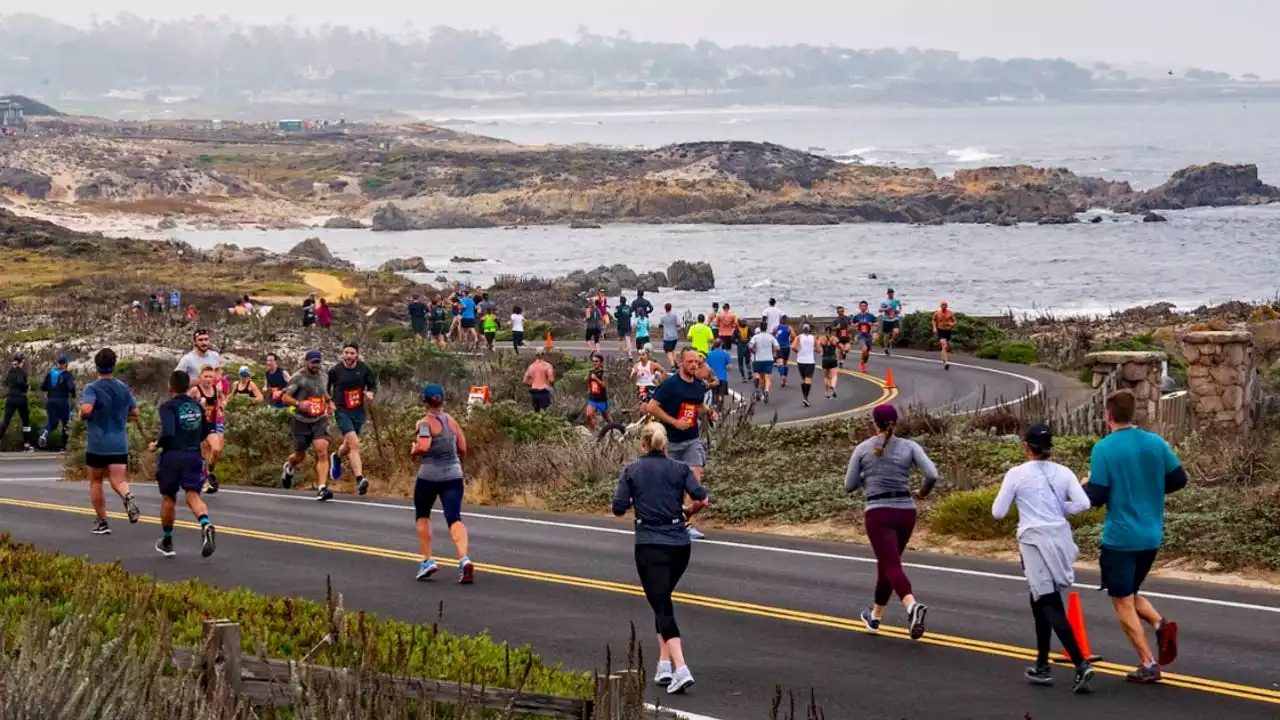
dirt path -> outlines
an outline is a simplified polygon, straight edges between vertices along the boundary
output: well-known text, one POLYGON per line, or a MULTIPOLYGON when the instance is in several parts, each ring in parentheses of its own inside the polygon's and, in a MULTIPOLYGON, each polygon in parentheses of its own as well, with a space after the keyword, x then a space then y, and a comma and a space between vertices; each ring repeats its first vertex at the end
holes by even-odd
POLYGON ((330 274, 318 272, 303 272, 303 278, 305 283, 316 289, 323 298, 329 301, 339 301, 356 295, 356 289, 346 285, 338 278, 330 274))

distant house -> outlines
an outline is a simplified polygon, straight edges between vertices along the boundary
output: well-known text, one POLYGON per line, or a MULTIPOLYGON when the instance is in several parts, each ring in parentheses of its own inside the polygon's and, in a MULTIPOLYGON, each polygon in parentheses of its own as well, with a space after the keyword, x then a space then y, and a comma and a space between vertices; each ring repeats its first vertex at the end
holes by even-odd
POLYGON ((280 120, 278 123, 278 130, 282 132, 302 132, 304 129, 303 121, 299 119, 290 119, 288 120, 280 120))
POLYGON ((0 127, 15 128, 26 128, 23 106, 16 101, 8 99, 0 99, 0 127))

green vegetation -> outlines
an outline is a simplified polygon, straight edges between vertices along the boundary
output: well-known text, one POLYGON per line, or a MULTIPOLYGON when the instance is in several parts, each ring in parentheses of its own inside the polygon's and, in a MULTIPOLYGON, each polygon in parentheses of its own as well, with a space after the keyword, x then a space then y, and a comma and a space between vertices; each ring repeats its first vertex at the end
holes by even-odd
POLYGON ((50 106, 23 95, 5 95, 0 97, 0 103, 12 102, 21 106, 26 117, 60 117, 65 115, 50 106))
POLYGON ((1017 341, 1013 342, 1001 341, 993 341, 983 344, 976 354, 980 358, 998 360, 1005 363, 1032 364, 1038 362, 1038 350, 1032 343, 1017 341))
MULTIPOLYGON (((991 510, 1000 486, 992 485, 973 490, 958 492, 945 496, 933 509, 929 516, 929 527, 932 532, 968 540, 1008 539, 1013 537, 1017 526, 1018 516, 1016 505, 1004 519, 998 521, 993 518, 991 510)), ((1105 518, 1105 509, 1094 508, 1070 518, 1072 526, 1078 529, 1101 525, 1105 518)))
POLYGON ((363 192, 370 194, 374 193, 389 183, 388 181, 380 177, 372 176, 363 178, 360 183, 360 187, 363 192))
MULTIPOLYGON (((957 324, 952 336, 952 348, 959 352, 974 352, 987 344, 1002 342, 1005 337, 1004 331, 988 322, 965 314, 957 313, 957 324)), ((932 330, 932 311, 919 311, 904 315, 901 324, 900 344, 905 347, 921 349, 937 349, 939 346, 932 330)))

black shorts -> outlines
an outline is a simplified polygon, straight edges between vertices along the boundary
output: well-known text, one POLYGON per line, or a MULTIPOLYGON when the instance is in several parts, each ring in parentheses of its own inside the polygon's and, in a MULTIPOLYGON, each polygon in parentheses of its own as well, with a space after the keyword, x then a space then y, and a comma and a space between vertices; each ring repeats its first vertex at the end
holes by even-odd
POLYGON ((885 320, 881 322, 882 328, 882 332, 888 333, 899 329, 900 321, 898 320, 885 320))
POLYGON ((810 379, 814 376, 815 370, 815 363, 801 363, 797 365, 800 376, 803 379, 810 379))
POLYGON ((632 328, 629 326, 623 326, 619 325, 617 328, 617 332, 619 339, 624 339, 632 334, 632 328))
POLYGON ((329 419, 325 417, 315 422, 309 423, 295 417, 291 419, 292 447, 294 452, 304 452, 312 447, 314 440, 328 440, 330 436, 329 429, 329 419))
POLYGON ((413 321, 411 324, 411 328, 413 333, 420 336, 426 334, 426 325, 425 321, 421 322, 417 321, 413 321))
POLYGON ((465 485, 462 479, 442 482, 433 482, 421 480, 416 481, 414 495, 415 519, 419 520, 429 518, 437 499, 439 499, 447 524, 451 526, 461 520, 461 507, 465 489, 465 485))
POLYGON ((514 347, 522 347, 524 343, 524 331, 512 331, 511 336, 512 342, 514 347))
POLYGON ((644 348, 644 346, 650 342, 649 336, 637 336, 635 339, 635 346, 638 351, 644 348))
POLYGON ((1104 545, 1101 549, 1099 559, 1102 587, 1107 590, 1109 596, 1115 598, 1124 598, 1138 593, 1156 558, 1159 549, 1132 551, 1117 550, 1104 545))
POLYGON ((722 381, 711 389, 713 400, 717 403, 722 403, 724 399, 728 396, 729 387, 726 381, 722 381))
POLYGON ((719 344, 725 351, 733 351, 735 344, 735 337, 732 335, 727 335, 718 337, 719 344))
POLYGON ((839 348, 847 352, 851 344, 851 338, 847 335, 837 337, 839 348))
POLYGON ((789 362, 791 353, 790 347, 780 347, 776 354, 776 358, 781 361, 784 366, 789 362))
POLYGON ((180 491, 200 492, 204 483, 204 461, 199 450, 171 450, 162 453, 157 461, 157 481, 161 495, 168 498, 175 498, 180 491))
POLYGON ((677 340, 663 340, 663 348, 664 352, 675 352, 678 342, 677 340))
POLYGON ((602 332, 599 328, 592 329, 590 328, 585 331, 585 341, 589 343, 598 343, 601 339, 602 332))
POLYGON ((128 465, 128 454, 99 454, 86 452, 85 457, 85 462, 86 466, 94 469, 104 469, 114 465, 128 465))
POLYGON ((537 390, 530 390, 530 395, 533 411, 541 411, 551 407, 553 398, 551 390, 547 389, 541 389, 537 390))
POLYGON ((445 323, 441 322, 432 322, 430 328, 430 334, 434 337, 440 337, 444 335, 446 330, 445 323))
POLYGON ((473 318, 461 318, 461 327, 464 329, 471 329, 475 328, 476 324, 476 320, 473 318))
POLYGON ((950 342, 952 338, 953 330, 949 329, 946 330, 940 329, 937 332, 937 336, 940 341, 945 341, 950 342))
POLYGON ((821 362, 821 365, 824 370, 829 370, 837 368, 838 363, 837 359, 833 358, 828 358, 824 357, 821 362))

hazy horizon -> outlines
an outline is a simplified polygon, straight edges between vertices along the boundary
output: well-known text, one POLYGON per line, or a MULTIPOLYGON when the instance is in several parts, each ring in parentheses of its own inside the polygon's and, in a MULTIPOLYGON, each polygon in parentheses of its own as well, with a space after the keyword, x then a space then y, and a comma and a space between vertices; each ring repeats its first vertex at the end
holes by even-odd
POLYGON ((579 25, 606 36, 625 30, 642 40, 693 43, 702 38, 724 45, 771 45, 803 43, 863 48, 922 48, 957 51, 967 58, 1060 57, 1079 62, 1199 68, 1280 78, 1280 53, 1271 51, 1271 34, 1280 24, 1280 4, 1249 0, 1228 0, 1209 9, 1189 0, 1128 0, 1120 5, 1102 0, 1081 0, 1055 7, 1012 0, 973 0, 959 5, 949 0, 910 0, 899 3, 851 3, 834 0, 800 0, 784 7, 762 0, 740 0, 731 11, 707 2, 656 0, 641 4, 611 0, 561 0, 540 4, 501 0, 478 3, 433 4, 429 9, 411 9, 401 0, 366 0, 358 5, 332 0, 278 0, 273 3, 225 0, 203 12, 191 12, 190 6, 157 0, 66 0, 33 13, 82 27, 129 12, 156 21, 193 17, 226 18, 245 24, 293 24, 307 29, 339 24, 390 32, 416 31, 425 35, 433 26, 446 25, 461 29, 493 29, 514 44, 573 37, 579 25))

